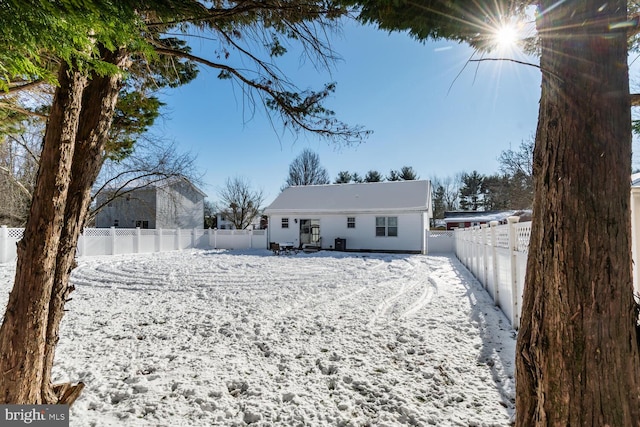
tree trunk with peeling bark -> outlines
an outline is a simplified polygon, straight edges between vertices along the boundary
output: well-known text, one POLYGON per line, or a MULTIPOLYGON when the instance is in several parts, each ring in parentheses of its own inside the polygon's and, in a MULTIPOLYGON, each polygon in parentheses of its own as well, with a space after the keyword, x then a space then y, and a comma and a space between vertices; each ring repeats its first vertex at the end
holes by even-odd
POLYGON ((542 91, 534 157, 535 191, 532 230, 517 351, 517 391, 516 406, 517 426, 640 426, 640 359, 638 351, 637 314, 633 293, 631 270, 630 217, 631 126, 627 60, 627 38, 623 24, 626 20, 626 1, 607 2, 582 0, 564 2, 540 1, 538 30, 541 40, 542 91))
MULTIPOLYGON (((51 373, 65 304, 73 287, 69 285, 69 277, 75 265, 75 251, 89 206, 91 188, 100 170, 104 156, 104 150, 120 87, 121 75, 102 76, 91 75, 89 80, 78 73, 71 73, 66 65, 62 65, 59 82, 46 131, 39 172, 29 218, 23 239, 19 243, 16 276, 0 333, 0 383, 3 403, 21 404, 58 403, 73 403, 84 385, 55 385, 51 384, 51 373)), ((127 58, 125 50, 108 51, 101 48, 103 60, 122 68, 127 58)))
MULTIPOLYGON (((53 290, 50 304, 43 374, 43 402, 56 403, 61 397, 51 381, 51 371, 53 366, 55 351, 59 338, 59 327, 64 314, 64 306, 74 288, 69 283, 70 274, 75 267, 75 254, 77 243, 86 219, 91 199, 91 189, 100 171, 104 158, 104 151, 120 87, 121 75, 96 76, 92 75, 84 91, 71 172, 71 178, 64 216, 64 225, 61 233, 56 262, 53 290)), ((122 68, 127 57, 125 50, 110 52, 103 49, 102 56, 103 61, 114 64, 122 68)))
POLYGON ((44 139, 39 170, 30 211, 23 238, 19 243, 17 249, 18 258, 14 285, 9 297, 5 315, 0 331, 0 402, 16 404, 41 404, 45 345, 56 258, 63 221, 79 115, 81 107, 81 98, 87 79, 79 73, 71 71, 63 62, 58 77, 60 85, 56 91, 44 139))

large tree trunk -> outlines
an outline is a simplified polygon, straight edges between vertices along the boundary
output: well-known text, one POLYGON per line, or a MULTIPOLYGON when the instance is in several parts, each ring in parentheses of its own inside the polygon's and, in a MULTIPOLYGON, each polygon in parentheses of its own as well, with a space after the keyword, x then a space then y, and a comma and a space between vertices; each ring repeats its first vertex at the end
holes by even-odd
MULTIPOLYGON (((70 404, 73 400, 66 400, 62 390, 51 384, 51 374, 55 353, 55 349, 59 339, 59 327, 64 314, 64 306, 73 288, 68 282, 75 263, 75 253, 79 236, 83 228, 91 199, 91 189, 100 171, 104 157, 103 153, 107 141, 121 82, 121 75, 98 76, 93 74, 84 92, 71 172, 71 178, 64 216, 64 223, 58 247, 52 296, 49 303, 49 312, 46 336, 45 355, 43 369, 43 378, 42 401, 49 403, 56 403, 63 399, 70 404)), ((116 65, 122 69, 127 56, 123 49, 112 52, 102 49, 102 60, 116 65)), ((79 393, 72 393, 70 388, 70 399, 75 399, 79 393)))
POLYGON ((71 72, 64 62, 58 76, 60 85, 56 91, 45 135, 37 180, 29 216, 23 237, 17 248, 18 258, 14 286, 10 294, 0 333, 0 401, 4 403, 21 404, 36 404, 41 402, 41 394, 46 334, 56 258, 64 214, 82 93, 87 79, 76 72, 71 72))
POLYGON ((629 216, 631 156, 630 104, 628 92, 627 41, 624 28, 618 25, 626 21, 626 1, 577 0, 562 2, 540 1, 538 28, 541 40, 542 91, 534 157, 535 194, 533 220, 520 329, 517 347, 517 426, 640 426, 640 363, 631 273, 629 216))

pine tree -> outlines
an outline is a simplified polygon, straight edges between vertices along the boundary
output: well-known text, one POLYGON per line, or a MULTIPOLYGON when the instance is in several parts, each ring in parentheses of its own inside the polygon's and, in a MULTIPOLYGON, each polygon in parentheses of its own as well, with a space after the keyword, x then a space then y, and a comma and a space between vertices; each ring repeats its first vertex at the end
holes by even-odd
POLYGON ((469 174, 463 174, 462 179, 462 186, 460 189, 460 208, 463 210, 475 211, 480 210, 481 207, 484 207, 484 183, 485 177, 476 171, 474 171, 469 174))
POLYGON ((364 181, 365 182, 380 182, 384 180, 383 177, 380 172, 379 172, 375 170, 369 170, 365 176, 364 181))
POLYGON ((301 43, 304 51, 322 61, 329 62, 334 54, 319 37, 347 13, 347 9, 337 4, 321 2, 213 2, 205 6, 197 0, 178 0, 168 3, 164 0, 117 1, 97 0, 46 2, 38 0, 10 0, 0 5, 0 19, 5 25, 0 47, 0 89, 14 93, 43 80, 57 83, 47 124, 33 199, 23 238, 19 243, 15 280, 0 331, 0 391, 3 403, 23 404, 52 403, 72 403, 82 389, 82 384, 72 387, 55 387, 51 381, 51 371, 64 305, 73 289, 68 280, 74 265, 75 248, 88 211, 92 187, 103 161, 124 73, 136 59, 160 56, 191 61, 219 70, 219 78, 234 79, 245 91, 259 95, 248 99, 260 99, 271 113, 282 119, 283 125, 294 131, 312 132, 348 144, 366 136, 367 132, 340 123, 322 103, 336 88, 332 82, 317 91, 300 90, 274 65, 273 58, 286 52, 284 38, 301 43), (215 39, 222 51, 215 61, 195 56, 162 34, 187 28, 208 32, 203 39, 215 39), (255 64, 257 73, 235 68, 225 61, 236 54, 255 64), (252 47, 266 46, 269 59, 262 59, 242 44, 246 39, 252 47))
POLYGON ((480 49, 490 48, 492 34, 504 20, 531 4, 536 6, 542 88, 534 154, 534 185, 533 218, 520 328, 516 354, 516 426, 576 425, 585 426, 637 426, 640 418, 640 366, 637 307, 633 297, 630 254, 629 175, 631 168, 631 102, 627 64, 628 34, 637 24, 628 20, 626 0, 605 2, 592 0, 571 1, 541 0, 534 2, 499 0, 491 2, 459 1, 360 0, 352 2, 361 6, 360 20, 371 22, 388 31, 405 31, 420 40, 445 38, 468 43, 480 49))
POLYGON ((390 170, 388 177, 387 175, 387 180, 390 181, 401 181, 401 179, 400 175, 398 171, 391 169, 393 170, 390 170))
POLYGON ((416 180, 420 178, 418 176, 411 166, 403 166, 399 172, 399 176, 401 180, 416 180))
POLYGON ((352 180, 352 176, 350 172, 346 171, 340 171, 334 182, 334 183, 338 184, 342 184, 351 182, 352 180))

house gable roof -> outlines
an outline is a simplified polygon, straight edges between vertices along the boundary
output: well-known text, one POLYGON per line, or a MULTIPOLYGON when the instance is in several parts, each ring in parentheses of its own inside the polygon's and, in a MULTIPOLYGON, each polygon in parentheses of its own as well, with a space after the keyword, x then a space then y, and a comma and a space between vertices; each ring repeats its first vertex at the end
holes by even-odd
POLYGON ((303 212, 326 213, 355 212, 413 211, 428 211, 430 207, 430 183, 426 180, 416 180, 414 181, 394 181, 370 183, 331 184, 325 185, 297 186, 290 187, 282 191, 274 201, 265 210, 266 214, 303 212))
POLYGON ((183 176, 172 176, 164 178, 158 177, 137 178, 129 181, 124 184, 116 182, 111 184, 105 188, 108 191, 117 191, 118 193, 145 190, 160 189, 169 187, 175 184, 184 183, 191 187, 194 191, 203 197, 203 198, 208 196, 187 178, 183 176))

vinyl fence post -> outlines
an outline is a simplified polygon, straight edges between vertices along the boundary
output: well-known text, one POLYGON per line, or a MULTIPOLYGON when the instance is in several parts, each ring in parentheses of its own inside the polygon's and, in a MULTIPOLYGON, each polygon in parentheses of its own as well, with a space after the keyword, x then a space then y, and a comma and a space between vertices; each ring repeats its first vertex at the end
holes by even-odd
POLYGON ((475 275, 478 280, 481 280, 482 276, 482 258, 481 260, 482 249, 481 245, 482 241, 482 231, 480 226, 475 226, 474 231, 475 237, 474 242, 475 254, 474 252, 475 275))
POLYGON ((136 227, 136 229, 134 237, 134 253, 140 253, 141 232, 141 231, 140 227, 136 227))
POLYGON ((177 227, 174 239, 174 250, 182 250, 181 245, 181 229, 177 227))
POLYGON ((499 306, 499 273, 498 268, 497 249, 497 245, 496 228, 498 225, 498 221, 491 221, 490 224, 491 239, 492 251, 493 273, 493 286, 494 290, 493 294, 494 300, 495 305, 499 306))
POLYGON ((111 255, 115 255, 116 253, 116 231, 114 226, 112 226, 110 230, 110 245, 111 243, 110 253, 111 255))
POLYGON ((509 240, 510 260, 511 282, 512 306, 513 313, 512 324, 513 329, 517 329, 519 324, 518 309, 518 297, 517 293, 518 285, 518 271, 517 264, 518 262, 517 257, 518 245, 516 225, 519 221, 519 217, 515 216, 510 216, 508 219, 508 232, 509 240))
POLYGON ((463 264, 467 266, 468 269, 469 267, 469 248, 471 244, 470 242, 469 244, 469 232, 470 231, 465 228, 463 228, 461 232, 462 234, 462 239, 464 242, 464 248, 462 253, 462 257, 464 260, 463 264))
POLYGON ((488 259, 487 252, 488 254, 487 235, 487 229, 488 225, 486 223, 480 225, 481 229, 482 237, 482 262, 483 270, 482 279, 482 283, 485 289, 487 289, 489 269, 488 263, 488 259))
POLYGON ((156 252, 161 252, 162 250, 162 239, 163 235, 162 228, 158 228, 157 230, 156 228, 156 252))
POLYGON ((85 252, 85 239, 86 241, 85 234, 86 228, 83 228, 78 238, 77 251, 77 256, 80 257, 80 256, 84 256, 85 252))
POLYGON ((0 228, 0 263, 4 263, 8 262, 8 230, 6 225, 2 225, 0 228))
POLYGON ((458 236, 457 230, 454 230, 453 233, 453 239, 452 243, 453 247, 453 252, 459 259, 458 250, 458 246, 457 242, 458 236))

